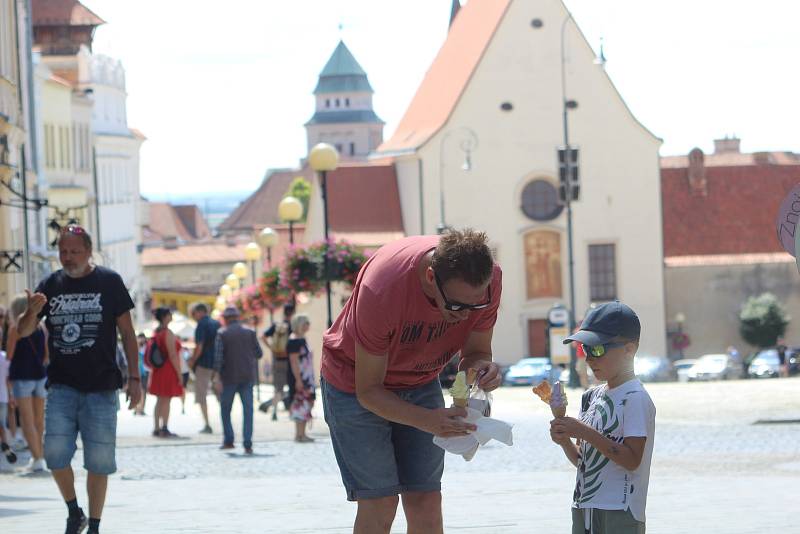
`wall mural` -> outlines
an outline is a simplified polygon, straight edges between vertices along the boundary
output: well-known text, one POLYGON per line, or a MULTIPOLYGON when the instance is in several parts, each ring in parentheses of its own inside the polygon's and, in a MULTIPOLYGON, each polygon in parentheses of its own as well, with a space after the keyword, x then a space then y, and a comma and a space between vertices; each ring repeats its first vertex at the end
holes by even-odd
POLYGON ((543 298, 562 298, 561 239, 561 233, 550 230, 534 230, 525 234, 524 239, 526 266, 526 274, 527 296, 528 300, 543 298))

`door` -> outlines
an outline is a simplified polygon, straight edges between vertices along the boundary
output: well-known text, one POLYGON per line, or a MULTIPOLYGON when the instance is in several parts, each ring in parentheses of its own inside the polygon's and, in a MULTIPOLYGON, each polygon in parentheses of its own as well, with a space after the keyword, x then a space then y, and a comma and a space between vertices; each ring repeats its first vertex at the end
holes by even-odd
POLYGON ((527 356, 532 357, 545 357, 548 355, 547 338, 547 319, 529 319, 528 322, 528 352, 527 356))

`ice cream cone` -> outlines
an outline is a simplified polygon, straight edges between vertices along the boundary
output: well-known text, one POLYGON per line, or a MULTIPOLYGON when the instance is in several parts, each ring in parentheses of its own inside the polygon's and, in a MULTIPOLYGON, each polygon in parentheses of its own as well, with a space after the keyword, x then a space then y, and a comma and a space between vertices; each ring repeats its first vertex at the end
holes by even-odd
POLYGON ((566 408, 568 403, 566 394, 562 382, 557 381, 553 386, 549 404, 552 412, 555 417, 564 417, 566 414, 566 408))
POLYGON ((469 394, 469 390, 466 381, 466 373, 463 371, 459 371, 456 376, 453 386, 449 390, 453 398, 454 405, 460 407, 466 407, 469 394))
POLYGON ((551 410, 555 418, 565 417, 566 413, 566 406, 555 407, 551 406, 551 410))
POLYGON ((468 399, 466 398, 453 398, 453 405, 457 407, 466 408, 468 403, 468 399))

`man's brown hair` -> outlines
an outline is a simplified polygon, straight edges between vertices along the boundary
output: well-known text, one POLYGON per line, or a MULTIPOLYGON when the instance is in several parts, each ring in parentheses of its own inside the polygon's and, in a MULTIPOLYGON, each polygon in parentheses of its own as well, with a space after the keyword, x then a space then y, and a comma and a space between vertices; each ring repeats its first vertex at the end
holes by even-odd
POLYGON ((494 262, 491 251, 487 244, 488 238, 484 232, 480 232, 469 228, 461 230, 450 229, 442 235, 433 255, 432 268, 442 283, 452 279, 460 279, 474 287, 481 286, 490 280, 493 272, 494 262))

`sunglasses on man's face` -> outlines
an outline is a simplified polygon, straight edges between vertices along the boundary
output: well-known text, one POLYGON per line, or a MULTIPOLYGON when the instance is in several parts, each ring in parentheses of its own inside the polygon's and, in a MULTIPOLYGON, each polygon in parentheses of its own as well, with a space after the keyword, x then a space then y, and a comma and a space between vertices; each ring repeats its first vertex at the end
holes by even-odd
POLYGON ((434 271, 434 275, 437 288, 444 302, 443 306, 447 311, 457 312, 467 310, 476 310, 483 309, 489 306, 491 302, 491 285, 487 287, 488 294, 486 302, 478 304, 467 304, 455 301, 452 301, 448 299, 443 290, 443 284, 438 275, 434 271))
POLYGON ((615 348, 622 347, 627 343, 625 342, 611 342, 603 344, 597 345, 592 345, 582 344, 584 349, 585 354, 589 357, 598 358, 602 357, 610 350, 615 348))

